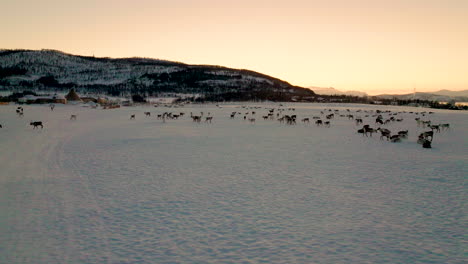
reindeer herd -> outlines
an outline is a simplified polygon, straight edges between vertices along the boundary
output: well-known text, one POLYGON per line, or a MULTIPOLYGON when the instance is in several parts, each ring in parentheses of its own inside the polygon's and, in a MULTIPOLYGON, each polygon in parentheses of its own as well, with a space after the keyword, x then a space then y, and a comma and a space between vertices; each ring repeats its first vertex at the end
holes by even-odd
MULTIPOLYGON (((309 116, 303 116, 299 119, 302 124, 308 126, 312 119, 316 127, 325 127, 330 128, 334 119, 339 117, 344 122, 352 122, 356 126, 363 126, 356 130, 358 134, 361 134, 366 137, 371 137, 376 133, 380 133, 379 139, 388 141, 394 143, 401 142, 409 137, 409 129, 400 130, 392 132, 387 126, 403 121, 403 114, 407 115, 414 114, 418 129, 427 129, 418 135, 417 142, 425 148, 431 148, 435 133, 441 133, 451 128, 449 123, 434 124, 428 117, 434 116, 434 112, 407 112, 403 111, 399 112, 376 110, 363 110, 323 109, 319 115, 309 116), (371 127, 372 122, 375 127, 371 127)), ((257 119, 257 114, 264 121, 276 121, 280 124, 291 126, 297 125, 298 115, 295 108, 276 107, 240 106, 236 110, 231 112, 227 118, 231 120, 238 119, 238 117, 248 123, 255 124, 257 119)), ((195 123, 200 123, 202 122, 210 124, 214 121, 214 115, 209 112, 206 115, 203 111, 198 114, 190 112, 190 119, 195 123)), ((177 120, 185 115, 185 112, 165 112, 156 114, 156 118, 165 122, 168 120, 177 120)), ((45 124, 41 121, 30 121, 30 125, 35 129, 39 128, 43 129, 45 124)), ((20 106, 15 109, 18 118, 24 118, 24 108, 20 106)), ((142 114, 147 118, 151 118, 152 112, 146 111, 142 114)), ((77 121, 77 114, 71 114, 70 121, 77 121)), ((130 120, 135 120, 138 114, 130 114, 130 120)), ((218 104, 217 108, 222 108, 218 104)))
MULTIPOLYGON (((42 121, 31 121, 30 120, 29 125, 33 127, 33 129, 37 129, 40 127, 42 130, 44 127, 44 122, 42 121)), ((19 118, 23 118, 24 116, 24 109, 22 106, 18 106, 15 110, 16 114, 19 118)), ((76 114, 72 114, 70 117, 70 120, 77 120, 77 116, 76 114)), ((52 104, 49 106, 51 110, 52 112, 56 106, 52 104)), ((0 128, 3 128, 2 124, 0 124, 0 128)))

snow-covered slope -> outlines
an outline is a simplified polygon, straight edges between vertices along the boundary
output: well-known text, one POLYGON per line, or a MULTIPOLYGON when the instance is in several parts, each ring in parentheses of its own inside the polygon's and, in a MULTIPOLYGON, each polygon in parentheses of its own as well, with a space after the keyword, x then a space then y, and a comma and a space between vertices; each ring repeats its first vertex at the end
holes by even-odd
POLYGON ((285 94, 298 95, 313 95, 313 92, 308 89, 293 86, 286 82, 266 75, 251 71, 226 68, 226 67, 202 65, 189 65, 181 63, 160 60, 141 58, 114 59, 77 56, 53 50, 32 51, 28 50, 2 50, 0 54, 0 88, 7 89, 43 88, 68 89, 73 87, 78 90, 113 93, 133 91, 150 94, 162 92, 198 93, 217 94, 237 92, 254 93, 258 97, 266 94, 275 95, 285 94))
MULTIPOLYGON (((260 104, 258 109, 244 109, 237 105, 196 105, 179 108, 140 107, 103 110, 59 104, 54 111, 43 105, 25 105, 24 119, 16 116, 16 105, 0 106, 0 147, 0 263, 286 263, 462 263, 466 260, 463 235, 466 231, 466 184, 468 148, 468 120, 466 111, 448 111, 418 108, 378 107, 400 113, 396 116, 404 120, 384 126, 394 132, 409 129, 409 138, 397 143, 380 140, 378 134, 368 138, 357 133, 354 121, 336 114, 329 127, 300 123, 290 126, 261 118, 271 108, 278 108, 278 104, 260 104), (417 127, 415 116, 438 123, 450 123, 451 129, 434 134, 433 149, 424 149, 416 142, 417 134, 428 129, 417 127), (156 115, 164 112, 184 112, 185 116, 175 120, 157 120, 156 115), (202 113, 214 116, 213 123, 193 123, 189 116, 202 113), (256 123, 245 122, 242 115, 252 111, 256 111, 256 123), (44 129, 32 129, 29 120, 44 121, 44 129), (424 117, 408 111, 435 111, 424 117), (233 111, 241 113, 234 119, 228 118, 233 111), (147 118, 142 114, 149 110, 153 115, 147 118), (72 113, 77 115, 77 121, 69 120, 72 113), (137 115, 135 120, 129 120, 131 114, 137 115)), ((376 106, 366 105, 284 104, 285 114, 296 114, 299 120, 305 117, 320 116, 325 109, 339 109, 342 114, 358 115, 374 128, 376 106)))

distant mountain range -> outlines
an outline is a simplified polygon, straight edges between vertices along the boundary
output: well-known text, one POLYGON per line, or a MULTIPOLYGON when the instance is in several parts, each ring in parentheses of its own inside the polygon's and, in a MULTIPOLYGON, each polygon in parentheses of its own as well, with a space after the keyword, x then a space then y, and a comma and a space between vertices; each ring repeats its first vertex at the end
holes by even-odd
POLYGON ((390 99, 394 98, 404 100, 415 99, 444 102, 452 101, 453 100, 459 102, 468 102, 468 90, 458 91, 441 90, 434 92, 421 92, 405 94, 386 94, 376 95, 376 97, 386 99, 390 99))
MULTIPOLYGON (((442 90, 434 92, 422 92, 403 94, 383 94, 372 96, 384 99, 392 99, 394 98, 402 100, 416 99, 434 101, 443 101, 447 102, 453 100, 460 102, 468 102, 468 90, 459 91, 442 90)), ((341 91, 336 89, 332 87, 327 88, 321 87, 308 87, 311 89, 318 95, 341 95, 356 96, 365 97, 369 96, 367 93, 358 91, 341 91)))
POLYGON ((207 65, 191 65, 163 60, 143 58, 124 58, 120 59, 106 58, 99 58, 73 55, 53 50, 0 50, 0 90, 28 90, 67 90, 71 88, 81 91, 119 95, 139 94, 156 95, 162 93, 173 93, 199 95, 216 100, 255 100, 296 101, 314 97, 315 93, 309 89, 292 85, 282 80, 263 74, 254 71, 207 65))
POLYGON ((340 91, 332 87, 325 88, 323 87, 316 87, 312 86, 314 87, 308 87, 308 88, 313 90, 316 94, 323 95, 340 95, 357 96, 364 97, 368 96, 367 93, 358 91, 340 91))

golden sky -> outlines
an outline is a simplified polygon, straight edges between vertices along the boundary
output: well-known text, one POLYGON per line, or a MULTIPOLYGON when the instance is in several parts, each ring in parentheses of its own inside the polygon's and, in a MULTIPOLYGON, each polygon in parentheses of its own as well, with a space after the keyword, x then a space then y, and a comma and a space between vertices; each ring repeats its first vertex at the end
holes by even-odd
POLYGON ((468 0, 258 0, 86 0, 0 0, 0 48, 11 49, 55 49, 74 54, 91 55, 98 57, 149 57, 195 64, 209 64, 253 70, 280 78, 295 85, 308 86, 334 87, 340 90, 360 90, 371 94, 412 92, 414 87, 418 91, 433 91, 441 89, 459 90, 468 89, 468 0))

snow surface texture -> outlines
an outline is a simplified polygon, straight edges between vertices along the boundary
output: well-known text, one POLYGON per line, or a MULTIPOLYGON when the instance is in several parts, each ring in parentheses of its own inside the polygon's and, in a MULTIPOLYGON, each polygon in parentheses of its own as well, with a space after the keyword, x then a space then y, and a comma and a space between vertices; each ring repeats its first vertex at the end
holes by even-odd
MULTIPOLYGON (((398 114, 405 120, 384 126, 393 132, 409 129, 409 138, 397 144, 379 140, 379 136, 365 137, 355 132, 359 127, 345 117, 335 117, 330 128, 315 126, 312 117, 325 108, 340 109, 343 115, 348 107, 355 116, 356 110, 389 109, 396 111, 431 111, 426 109, 357 105, 287 104, 297 109, 286 113, 298 114, 298 125, 290 126, 260 117, 268 112, 264 109, 247 110, 234 105, 223 105, 220 109, 212 105, 190 106, 179 108, 138 107, 104 110, 58 105, 53 112, 46 106, 25 106, 24 118, 16 117, 15 105, 0 106, 0 204, 0 263, 466 263, 464 236, 466 229, 466 181, 468 157, 468 113, 433 110, 435 114, 425 116, 435 123, 450 123, 452 129, 435 134, 432 149, 424 149, 416 143, 417 134, 428 129, 418 128, 414 119, 416 115, 408 113, 398 114), (158 120, 155 114, 166 112, 185 112, 180 120, 158 120), (190 113, 215 116, 212 124, 191 122, 190 113), (246 111, 257 111, 255 124, 242 120, 246 111), (32 130, 29 120, 44 121, 45 128, 32 130), (299 121, 304 117, 311 117, 311 124, 306 126, 299 121), (233 110, 243 113, 232 120, 228 116, 233 110), (77 121, 69 120, 71 114, 77 114, 77 121), (145 111, 153 112, 151 117, 144 118, 145 111), (136 120, 130 120, 131 113, 136 115, 136 120)), ((361 112, 364 122, 374 127, 374 118, 361 112)), ((273 104, 260 107, 279 107, 273 104)))

